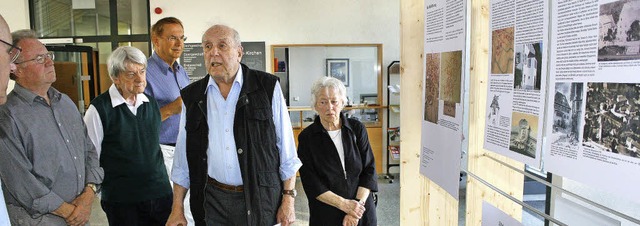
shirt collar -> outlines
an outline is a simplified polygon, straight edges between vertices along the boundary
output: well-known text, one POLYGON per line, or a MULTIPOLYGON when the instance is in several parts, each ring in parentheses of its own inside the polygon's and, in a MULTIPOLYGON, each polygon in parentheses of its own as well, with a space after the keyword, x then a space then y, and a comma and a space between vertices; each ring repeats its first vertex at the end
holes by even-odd
MULTIPOLYGON (((41 97, 36 94, 20 85, 20 84, 16 83, 13 90, 19 97, 27 101, 31 101, 30 103, 36 100, 36 98, 41 97)), ((59 101, 60 100, 62 95, 59 91, 52 87, 50 87, 47 92, 48 98, 49 96, 50 101, 55 102, 59 101)))
MULTIPOLYGON (((150 58, 151 60, 148 61, 148 64, 154 64, 164 71, 164 72, 166 72, 162 74, 166 75, 169 73, 165 73, 168 71, 171 69, 171 66, 158 56, 156 52, 153 52, 153 53, 150 58)), ((175 71, 178 71, 181 67, 177 60, 173 65, 175 71)))
MULTIPOLYGON (((242 67, 240 64, 239 67, 238 71, 235 76, 234 83, 234 84, 238 84, 241 88, 243 84, 243 72, 242 67)), ((205 90, 205 94, 206 94, 208 89, 213 86, 217 87, 217 83, 216 85, 214 78, 213 80, 213 76, 209 75, 209 77, 210 77, 208 82, 207 87, 205 90)))
MULTIPOLYGON (((126 104, 126 100, 124 98, 118 91, 115 85, 113 84, 112 84, 109 89, 109 95, 112 103, 112 107, 114 108, 122 104, 126 104)), ((143 102, 149 102, 149 100, 145 94, 141 93, 136 95, 136 101, 133 107, 137 107, 141 105, 142 105, 143 102)))

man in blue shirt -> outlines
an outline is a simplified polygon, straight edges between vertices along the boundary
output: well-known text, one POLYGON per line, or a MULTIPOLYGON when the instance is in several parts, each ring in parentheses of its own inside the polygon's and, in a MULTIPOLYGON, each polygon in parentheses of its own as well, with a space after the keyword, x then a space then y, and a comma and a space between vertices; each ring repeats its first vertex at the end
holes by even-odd
POLYGON ((183 89, 181 93, 184 100, 173 171, 171 177, 174 184, 174 199, 172 212, 166 225, 173 226, 185 223, 183 212, 185 208, 181 204, 187 190, 191 192, 191 208, 196 225, 246 225, 271 226, 279 223, 284 226, 291 225, 295 220, 294 204, 296 172, 302 164, 297 156, 289 114, 277 77, 267 73, 250 69, 240 62, 243 52, 239 35, 235 29, 222 25, 214 25, 205 32, 202 39, 205 64, 208 75, 183 89))
MULTIPOLYGON (((179 127, 180 115, 182 108, 182 99, 180 96, 180 90, 189 84, 189 78, 184 69, 177 61, 183 51, 185 38, 183 24, 179 19, 172 17, 167 17, 159 20, 151 27, 151 33, 154 52, 148 60, 147 77, 147 84, 144 93, 155 98, 159 104, 162 122, 160 132, 160 142, 168 175, 171 175, 175 145, 179 127)), ((190 210, 186 214, 189 221, 189 225, 193 225, 193 221, 191 217, 190 210)), ((188 207, 188 198, 184 204, 188 207)))

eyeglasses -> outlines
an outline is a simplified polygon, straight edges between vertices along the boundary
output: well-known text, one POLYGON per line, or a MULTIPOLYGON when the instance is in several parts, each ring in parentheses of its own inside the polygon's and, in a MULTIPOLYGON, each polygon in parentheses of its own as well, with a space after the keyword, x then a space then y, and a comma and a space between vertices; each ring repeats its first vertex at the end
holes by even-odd
POLYGON ((36 57, 32 59, 21 61, 23 62, 15 62, 15 64, 20 64, 31 61, 35 61, 40 64, 44 64, 46 59, 49 58, 53 61, 55 59, 55 55, 51 52, 46 52, 48 53, 37 55, 36 56, 36 57))
POLYGON ((167 40, 173 42, 177 42, 175 41, 181 40, 182 42, 186 42, 187 38, 188 37, 183 36, 181 37, 177 37, 172 35, 172 36, 167 37, 167 40))
POLYGON ((9 62, 13 63, 16 61, 20 54, 22 50, 21 48, 5 41, 0 39, 0 43, 1 42, 9 46, 11 46, 10 47, 7 52, 9 54, 11 61, 9 62))

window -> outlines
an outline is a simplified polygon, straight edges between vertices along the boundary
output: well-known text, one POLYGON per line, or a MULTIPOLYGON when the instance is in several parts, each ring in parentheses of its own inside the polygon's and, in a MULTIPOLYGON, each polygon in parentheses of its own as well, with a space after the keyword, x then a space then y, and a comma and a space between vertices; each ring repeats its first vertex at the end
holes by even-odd
MULTIPOLYGON (((135 47, 139 48, 146 53, 151 53, 149 29, 149 2, 132 0, 90 0, 86 1, 72 0, 30 0, 30 15, 32 27, 42 39, 53 38, 72 38, 77 45, 87 45, 97 47, 101 56, 108 56, 111 51, 124 43, 136 43, 135 47), (104 49, 105 45, 96 45, 105 42, 111 43, 108 49, 104 49)), ((106 61, 106 57, 102 57, 101 62, 106 61)))

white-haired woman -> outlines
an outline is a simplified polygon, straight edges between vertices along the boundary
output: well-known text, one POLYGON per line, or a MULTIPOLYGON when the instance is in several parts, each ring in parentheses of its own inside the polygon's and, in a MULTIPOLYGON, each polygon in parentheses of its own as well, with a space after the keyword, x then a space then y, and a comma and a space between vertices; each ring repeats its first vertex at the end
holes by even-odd
POLYGON ((357 120, 348 118, 341 112, 347 100, 345 87, 340 80, 329 77, 322 77, 313 84, 311 92, 311 101, 312 107, 317 113, 314 123, 303 130, 299 136, 298 155, 304 165, 299 170, 302 183, 309 202, 310 216, 310 225, 344 225, 348 226, 363 225, 377 225, 375 206, 372 192, 377 192, 377 177, 375 167, 375 162, 365 126, 357 120))
POLYGON ((172 204, 172 192, 159 143, 159 131, 161 123, 161 117, 157 101, 143 93, 146 85, 146 56, 139 50, 133 47, 124 46, 116 49, 110 56, 107 62, 108 71, 113 83, 109 90, 92 100, 84 118, 90 136, 100 157, 100 164, 105 172, 102 188, 101 205, 106 214, 110 225, 164 225, 170 213, 172 204))

